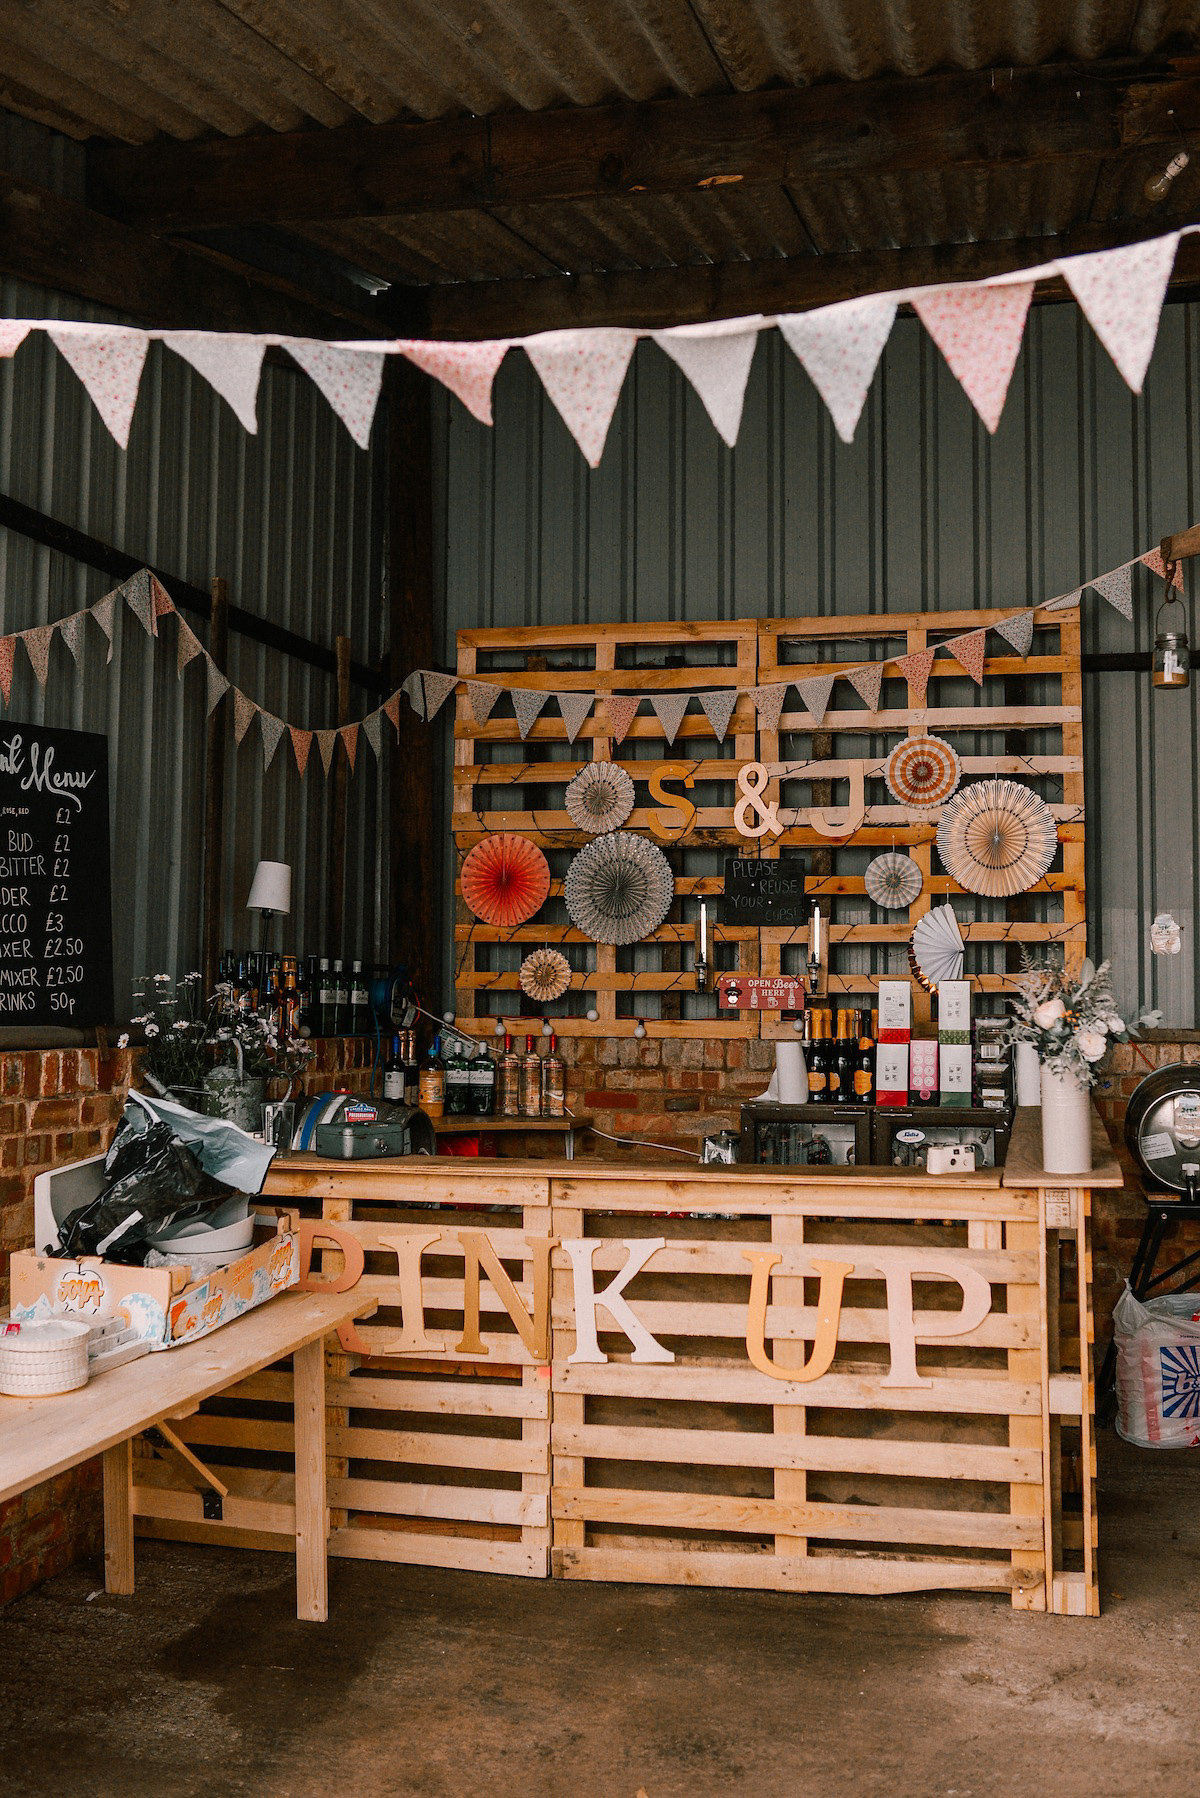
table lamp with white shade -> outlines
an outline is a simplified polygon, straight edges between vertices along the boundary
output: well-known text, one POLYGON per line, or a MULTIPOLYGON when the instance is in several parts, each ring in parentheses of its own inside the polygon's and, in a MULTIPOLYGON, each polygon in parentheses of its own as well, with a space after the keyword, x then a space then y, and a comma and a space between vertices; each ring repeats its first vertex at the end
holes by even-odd
POLYGON ((247 902, 247 910, 258 910, 263 916, 263 949, 269 946, 271 919, 277 913, 285 915, 290 914, 292 873, 290 865, 274 861, 259 860, 247 902))

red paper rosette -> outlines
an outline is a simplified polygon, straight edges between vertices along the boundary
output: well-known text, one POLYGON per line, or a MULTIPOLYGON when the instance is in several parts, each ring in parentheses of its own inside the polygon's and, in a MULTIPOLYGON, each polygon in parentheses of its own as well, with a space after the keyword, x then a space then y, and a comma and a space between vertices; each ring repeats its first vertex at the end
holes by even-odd
POLYGON ((473 914, 483 922, 502 928, 516 927, 534 916, 546 900, 550 885, 550 871, 545 857, 537 846, 522 836, 505 833, 486 838, 469 851, 463 863, 460 886, 463 899, 473 914))

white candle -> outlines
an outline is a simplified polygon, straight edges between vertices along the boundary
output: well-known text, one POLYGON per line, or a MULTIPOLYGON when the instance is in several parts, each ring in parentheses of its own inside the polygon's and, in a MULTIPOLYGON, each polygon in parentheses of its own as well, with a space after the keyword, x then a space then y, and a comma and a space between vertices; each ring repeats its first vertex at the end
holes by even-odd
POLYGON ((706 902, 702 899, 700 903, 699 914, 699 960, 707 963, 707 911, 706 902))
POLYGON ((820 933, 821 929, 821 914, 819 903, 814 903, 811 916, 810 935, 810 960, 820 961, 821 945, 820 933))

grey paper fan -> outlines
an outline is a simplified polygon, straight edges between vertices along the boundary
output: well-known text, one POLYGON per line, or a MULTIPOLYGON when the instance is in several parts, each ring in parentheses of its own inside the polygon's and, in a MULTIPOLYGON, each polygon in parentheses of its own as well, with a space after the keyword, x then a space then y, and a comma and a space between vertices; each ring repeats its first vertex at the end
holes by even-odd
POLYGON ((913 931, 910 944, 910 963, 922 985, 928 990, 933 990, 941 980, 961 980, 964 962, 964 943, 955 913, 948 903, 931 910, 918 921, 913 931))
POLYGON ((610 762, 593 762, 581 770, 568 785, 565 796, 567 811, 578 829, 594 836, 617 830, 629 816, 634 804, 634 783, 628 773, 618 764, 610 762))
POLYGON ((574 926, 596 941, 623 946, 640 940, 656 930, 666 917, 674 892, 673 875, 664 853, 647 839, 631 832, 615 831, 598 837, 583 847, 568 866, 563 893, 574 926))
POLYGON ((537 1003, 547 1003, 560 997, 569 987, 571 976, 570 962, 560 951, 545 947, 533 951, 522 963, 519 972, 519 981, 522 991, 537 1003))
POLYGON ((864 882, 867 893, 874 903, 886 909, 902 909, 911 906, 921 893, 923 885, 922 871, 912 857, 896 852, 889 852, 874 858, 865 871, 864 882))

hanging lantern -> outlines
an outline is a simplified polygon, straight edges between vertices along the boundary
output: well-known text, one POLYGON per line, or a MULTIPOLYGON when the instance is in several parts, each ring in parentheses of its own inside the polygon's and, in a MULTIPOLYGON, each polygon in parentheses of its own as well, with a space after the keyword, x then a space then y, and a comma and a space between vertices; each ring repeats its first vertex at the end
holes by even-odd
POLYGON ((1171 584, 1176 564, 1168 563, 1165 569, 1164 586, 1165 596, 1156 618, 1155 639, 1152 662, 1152 682, 1155 688, 1184 689, 1190 685, 1190 651, 1186 627, 1186 614, 1171 584))

